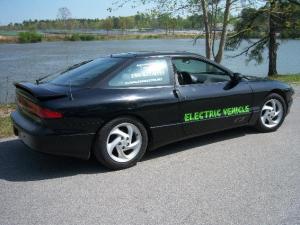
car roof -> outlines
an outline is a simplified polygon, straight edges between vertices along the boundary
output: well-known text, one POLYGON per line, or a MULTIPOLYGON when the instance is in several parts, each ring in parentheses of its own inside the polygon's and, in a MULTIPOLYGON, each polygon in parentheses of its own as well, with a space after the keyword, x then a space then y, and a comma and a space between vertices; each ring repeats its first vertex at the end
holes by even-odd
POLYGON ((194 57, 200 59, 218 67, 223 70, 228 72, 232 74, 233 72, 229 69, 221 65, 214 62, 215 61, 210 60, 203 56, 198 54, 184 51, 162 52, 164 51, 140 51, 136 52, 132 52, 122 53, 113 54, 109 57, 116 58, 124 58, 131 59, 142 58, 161 57, 165 57, 169 56, 176 57, 194 57))
POLYGON ((204 58, 205 57, 197 54, 184 51, 165 52, 159 51, 139 51, 137 52, 132 52, 122 53, 112 54, 111 57, 114 58, 143 58, 152 57, 169 56, 191 56, 204 58))

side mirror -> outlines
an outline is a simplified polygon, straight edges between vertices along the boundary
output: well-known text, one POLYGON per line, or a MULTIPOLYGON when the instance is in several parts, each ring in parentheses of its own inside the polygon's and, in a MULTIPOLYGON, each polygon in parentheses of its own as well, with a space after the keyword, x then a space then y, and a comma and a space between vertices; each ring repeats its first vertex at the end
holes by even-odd
POLYGON ((236 86, 240 82, 242 78, 241 79, 241 74, 239 73, 234 73, 230 76, 231 78, 231 80, 225 85, 224 90, 228 90, 236 86))
POLYGON ((232 80, 234 83, 239 83, 241 79, 241 76, 240 75, 242 74, 238 73, 233 73, 232 80))

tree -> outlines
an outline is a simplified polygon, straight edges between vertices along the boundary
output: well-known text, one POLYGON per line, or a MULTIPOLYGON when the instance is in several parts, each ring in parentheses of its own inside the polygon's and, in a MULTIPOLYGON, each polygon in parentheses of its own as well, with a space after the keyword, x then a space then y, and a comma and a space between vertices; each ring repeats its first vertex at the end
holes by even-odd
POLYGON ((171 17, 169 13, 161 13, 163 14, 159 14, 158 17, 158 21, 160 25, 160 27, 164 28, 165 30, 165 34, 168 35, 171 25, 171 17))
POLYGON ((57 16, 58 20, 62 21, 63 23, 64 28, 66 28, 70 29, 72 26, 71 16, 72 17, 70 10, 66 7, 62 7, 58 9, 58 11, 57 16))
POLYGON ((276 34, 277 30, 276 18, 277 2, 276 4, 275 0, 270 0, 269 3, 269 17, 268 21, 269 25, 268 37, 269 41, 268 43, 269 53, 269 63, 268 76, 277 75, 277 53, 278 45, 279 45, 276 40, 276 34))
POLYGON ((105 30, 107 31, 107 35, 108 35, 110 30, 112 30, 113 26, 113 20, 110 16, 109 18, 107 18, 104 20, 102 25, 105 30))
MULTIPOLYGON (((258 9, 252 8, 247 8, 242 11, 240 18, 236 25, 235 34, 229 37, 227 44, 227 49, 235 49, 239 48, 243 40, 245 40, 250 44, 246 48, 234 57, 236 57, 244 54, 248 56, 248 61, 254 60, 259 63, 261 63, 263 59, 262 53, 267 47, 269 61, 268 72, 268 76, 277 75, 277 52, 279 44, 277 41, 277 37, 281 33, 291 29, 290 22, 296 16, 293 12, 295 8, 299 8, 300 1, 296 0, 267 0, 264 6, 258 9), (258 40, 253 41, 252 38, 259 36, 258 40), (291 8, 291 4, 295 5, 291 8)), ((297 23, 295 23, 293 27, 295 28, 297 23)))
MULTIPOLYGON (((206 56, 209 60, 212 55, 215 62, 220 63, 222 60, 224 52, 227 37, 228 27, 230 20, 230 12, 234 6, 240 3, 241 0, 191 0, 193 3, 198 5, 198 7, 202 13, 203 20, 205 33, 206 51, 206 56), (217 24, 222 24, 221 31, 217 33, 217 24), (216 43, 216 38, 219 38, 219 44, 217 48, 215 47, 216 43)), ((247 0, 243 0, 244 4, 246 4, 247 0)))
MULTIPOLYGON (((196 14, 201 14, 203 19, 205 33, 206 51, 206 57, 210 59, 212 56, 216 62, 221 62, 223 55, 226 41, 227 33, 227 27, 229 23, 230 15, 230 11, 234 5, 242 0, 135 0, 134 3, 139 2, 143 4, 155 4, 154 11, 159 11, 161 15, 167 15, 171 13, 177 14, 181 11, 185 11, 189 13, 196 14), (222 28, 220 34, 217 35, 216 28, 218 18, 222 15, 222 28), (215 38, 219 38, 219 43, 216 53, 215 42, 215 38)), ((114 0, 113 5, 116 5, 118 9, 118 7, 122 7, 131 1, 125 0, 114 0)), ((168 23, 164 22, 166 31, 166 33, 169 28, 168 23)), ((112 8, 108 9, 112 11, 112 8)), ((197 40, 200 36, 194 40, 197 40)))
POLYGON ((175 30, 177 26, 177 20, 175 18, 171 18, 170 22, 170 26, 172 30, 172 31, 173 36, 175 34, 175 30))
POLYGON ((134 18, 132 17, 120 17, 120 19, 119 24, 123 34, 124 34, 127 29, 133 28, 134 18))
POLYGON ((70 10, 66 7, 62 7, 58 9, 57 18, 64 21, 69 19, 71 18, 71 14, 70 10))

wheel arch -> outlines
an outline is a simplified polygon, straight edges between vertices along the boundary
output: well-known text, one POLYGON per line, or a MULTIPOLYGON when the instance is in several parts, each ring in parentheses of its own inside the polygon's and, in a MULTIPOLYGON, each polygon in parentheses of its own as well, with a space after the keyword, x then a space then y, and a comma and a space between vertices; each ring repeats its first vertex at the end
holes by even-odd
POLYGON ((274 89, 270 91, 268 95, 274 93, 279 95, 284 99, 286 107, 287 107, 288 104, 287 99, 285 92, 279 89, 274 89))

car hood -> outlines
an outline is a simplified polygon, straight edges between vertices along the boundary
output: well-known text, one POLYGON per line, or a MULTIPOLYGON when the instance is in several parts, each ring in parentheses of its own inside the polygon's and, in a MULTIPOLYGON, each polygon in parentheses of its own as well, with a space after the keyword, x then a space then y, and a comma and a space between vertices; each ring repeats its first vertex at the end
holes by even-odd
POLYGON ((267 77, 256 76, 250 75, 241 75, 241 77, 247 80, 252 81, 268 81, 271 80, 267 77))

